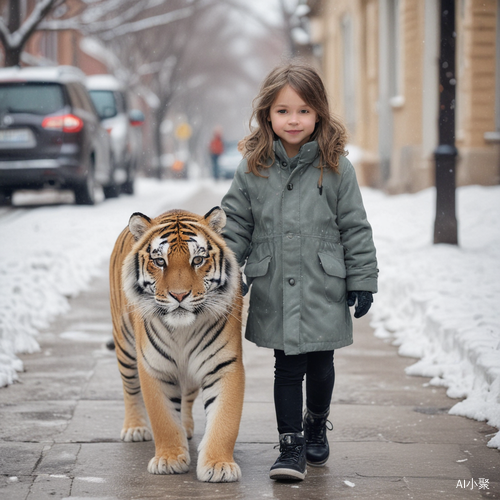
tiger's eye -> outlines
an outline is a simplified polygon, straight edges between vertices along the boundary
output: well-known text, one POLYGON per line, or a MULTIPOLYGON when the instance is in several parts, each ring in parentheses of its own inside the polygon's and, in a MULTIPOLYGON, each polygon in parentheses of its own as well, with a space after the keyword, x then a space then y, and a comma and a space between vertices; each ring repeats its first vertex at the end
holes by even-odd
POLYGON ((158 259, 153 259, 154 264, 161 268, 164 267, 165 267, 166 263, 164 259, 162 258, 156 258, 158 259))
POLYGON ((195 256, 197 257, 194 257, 192 262, 193 262, 194 265, 201 265, 203 263, 204 259, 204 258, 200 256, 195 256))

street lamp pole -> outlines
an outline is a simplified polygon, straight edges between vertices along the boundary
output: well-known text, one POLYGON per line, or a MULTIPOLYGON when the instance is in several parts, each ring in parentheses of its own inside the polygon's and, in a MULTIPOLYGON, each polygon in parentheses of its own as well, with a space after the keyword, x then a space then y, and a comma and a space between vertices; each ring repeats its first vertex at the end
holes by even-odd
POLYGON ((436 209, 436 215, 434 229, 434 243, 458 244, 456 210, 455 198, 456 178, 455 166, 458 152, 455 146, 455 91, 456 87, 455 66, 455 0, 441 0, 440 23, 441 32, 440 37, 439 82, 439 144, 434 153, 435 161, 436 209))

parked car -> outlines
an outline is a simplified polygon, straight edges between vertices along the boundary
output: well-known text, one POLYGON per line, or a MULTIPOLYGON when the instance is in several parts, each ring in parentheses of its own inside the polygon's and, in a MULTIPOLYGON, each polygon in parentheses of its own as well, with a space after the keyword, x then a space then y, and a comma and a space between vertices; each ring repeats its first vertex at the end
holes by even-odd
POLYGON ((136 128, 144 123, 144 114, 138 109, 129 109, 129 102, 127 88, 117 79, 111 75, 104 74, 87 77, 86 84, 95 107, 101 120, 102 125, 110 134, 112 147, 115 181, 123 193, 133 194, 135 177, 140 160, 142 148, 141 132, 136 128))
POLYGON ((224 152, 220 155, 218 159, 219 169, 219 174, 222 178, 231 179, 233 178, 237 168, 242 159, 242 154, 238 151, 237 147, 238 143, 230 141, 225 143, 224 152))
POLYGON ((110 139, 105 129, 101 127, 99 118, 84 84, 85 76, 79 69, 68 66, 51 67, 0 68, 0 204, 11 204, 13 191, 20 189, 40 189, 49 187, 74 190, 76 204, 95 204, 96 184, 102 185, 106 197, 113 196, 115 192, 112 168, 110 139))

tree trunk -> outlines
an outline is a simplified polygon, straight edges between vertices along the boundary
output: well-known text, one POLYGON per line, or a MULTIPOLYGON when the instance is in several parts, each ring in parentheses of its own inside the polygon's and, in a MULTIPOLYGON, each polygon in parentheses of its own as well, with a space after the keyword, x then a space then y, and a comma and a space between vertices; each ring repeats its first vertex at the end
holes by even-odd
POLYGON ((19 0, 9 0, 9 6, 8 10, 9 14, 8 28, 10 33, 12 33, 18 30, 20 26, 21 20, 20 4, 19 0))
POLYGON ((161 106, 154 111, 155 119, 153 139, 155 159, 156 170, 155 175, 158 179, 162 179, 162 167, 161 163, 162 151, 162 142, 161 125, 163 118, 163 112, 161 106))
POLYGON ((5 57, 4 62, 4 66, 7 67, 17 66, 20 65, 21 54, 22 52, 22 48, 18 48, 4 47, 5 57))
MULTIPOLYGON (((21 15, 20 4, 19 0, 10 0, 8 10, 8 29, 10 33, 16 32, 19 28, 21 24, 21 15)), ((23 43, 19 47, 10 47, 4 46, 4 51, 5 55, 4 66, 9 67, 19 65, 22 51, 23 43)))

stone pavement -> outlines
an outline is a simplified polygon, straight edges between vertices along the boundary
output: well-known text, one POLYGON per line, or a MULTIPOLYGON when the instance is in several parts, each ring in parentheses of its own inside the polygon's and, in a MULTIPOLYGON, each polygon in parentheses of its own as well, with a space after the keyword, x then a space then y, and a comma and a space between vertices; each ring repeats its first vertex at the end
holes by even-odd
MULTIPOLYGON (((122 443, 119 438, 123 415, 122 389, 114 353, 104 348, 111 331, 106 271, 102 277, 95 280, 90 289, 71 301, 71 311, 40 334, 41 352, 22 356, 26 371, 20 374, 20 382, 0 390, 0 500, 91 499, 246 499, 309 500, 332 499, 425 499, 500 498, 500 456, 497 450, 487 448, 488 435, 496 430, 482 423, 446 414, 455 401, 446 397, 444 389, 427 386, 426 379, 405 376, 404 370, 413 360, 397 356, 396 348, 374 337, 367 320, 355 320, 355 344, 336 353, 337 379, 331 416, 334 428, 329 434, 332 452, 329 462, 322 468, 309 468, 306 480, 300 483, 275 483, 268 478, 268 469, 277 456, 277 438, 272 393, 273 359, 271 350, 260 349, 245 341, 244 352, 247 379, 243 417, 234 455, 244 474, 240 483, 208 484, 197 482, 193 465, 187 474, 171 476, 153 476, 145 469, 155 450, 152 443, 122 443)), ((191 443, 192 463, 196 464, 196 447, 202 436, 204 421, 202 406, 198 401, 195 407, 196 431, 191 443)))

